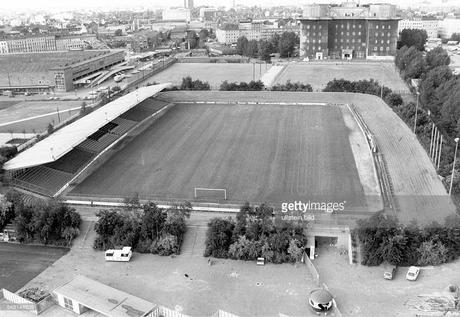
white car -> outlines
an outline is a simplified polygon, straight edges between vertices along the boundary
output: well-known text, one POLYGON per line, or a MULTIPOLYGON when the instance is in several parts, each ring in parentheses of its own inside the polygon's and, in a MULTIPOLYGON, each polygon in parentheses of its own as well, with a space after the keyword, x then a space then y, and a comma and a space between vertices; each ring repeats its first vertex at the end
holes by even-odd
POLYGON ((408 271, 406 275, 406 279, 412 281, 416 281, 418 277, 420 272, 420 268, 415 266, 411 266, 408 271))

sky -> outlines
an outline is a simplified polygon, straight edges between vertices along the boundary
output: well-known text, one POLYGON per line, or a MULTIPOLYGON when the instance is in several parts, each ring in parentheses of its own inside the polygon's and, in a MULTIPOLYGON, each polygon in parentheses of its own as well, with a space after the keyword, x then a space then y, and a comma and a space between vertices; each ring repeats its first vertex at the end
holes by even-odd
MULTIPOLYGON (((170 6, 183 6, 183 0, 170 0, 166 1, 162 0, 7 0, 3 0, 1 5, 2 9, 13 10, 35 10, 40 9, 52 11, 57 10, 61 11, 67 9, 78 9, 85 8, 89 9, 100 8, 109 9, 132 8, 141 7, 150 8, 170 6)), ((266 6, 281 5, 295 5, 300 6, 309 3, 342 2, 339 0, 249 0, 236 0, 237 4, 266 6)), ((415 6, 424 0, 361 0, 360 3, 381 2, 388 2, 406 7, 407 6, 415 6)), ((232 0, 195 0, 195 6, 207 5, 212 6, 231 6, 232 0)), ((440 3, 444 0, 425 0, 425 2, 434 3, 440 3)), ((459 0, 449 0, 448 2, 453 3, 459 0)))

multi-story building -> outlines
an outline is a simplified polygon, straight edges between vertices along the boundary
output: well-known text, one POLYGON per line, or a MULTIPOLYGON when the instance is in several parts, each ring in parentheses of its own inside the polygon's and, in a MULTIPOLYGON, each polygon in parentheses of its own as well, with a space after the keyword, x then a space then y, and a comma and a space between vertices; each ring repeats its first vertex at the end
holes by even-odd
POLYGON ((452 34, 456 33, 460 33, 460 19, 451 18, 447 18, 439 22, 439 34, 440 34, 442 38, 447 39, 451 38, 452 34))
POLYGON ((32 53, 56 51, 62 51, 79 49, 83 49, 88 46, 92 46, 97 40, 95 34, 84 34, 86 35, 68 36, 58 36, 54 35, 17 38, 11 38, 0 41, 0 54, 28 53, 32 53))
POLYGON ((216 36, 217 40, 219 43, 230 44, 236 43, 240 35, 239 25, 237 24, 231 24, 227 23, 220 27, 216 30, 216 36))
POLYGON ((219 11, 215 8, 206 7, 204 8, 200 8, 200 13, 199 11, 201 21, 213 21, 217 16, 219 11))
POLYGON ((241 22, 238 24, 226 24, 222 26, 216 30, 216 37, 218 42, 224 44, 232 44, 236 43, 239 37, 244 36, 249 40, 268 40, 276 33, 280 34, 287 31, 299 33, 299 29, 297 26, 277 27, 273 25, 267 25, 262 22, 257 22, 249 21, 247 22, 241 22))
POLYGON ((184 8, 189 9, 193 9, 194 7, 194 0, 184 0, 184 8))
POLYGON ((162 19, 165 20, 183 20, 187 22, 191 22, 191 10, 187 8, 177 8, 173 9, 167 9, 162 12, 162 19))
POLYGON ((428 20, 417 19, 413 20, 400 20, 398 26, 398 33, 405 29, 415 29, 424 30, 427 32, 428 38, 437 38, 438 36, 439 21, 437 20, 428 20))
POLYGON ((37 52, 56 51, 56 45, 55 36, 35 36, 31 37, 17 38, 8 39, 4 40, 0 46, 7 47, 5 53, 20 53, 37 52))
POLYGON ((304 9, 303 17, 299 19, 301 25, 300 38, 300 56, 316 59, 331 58, 340 59, 390 58, 395 55, 398 35, 398 23, 399 19, 395 17, 396 6, 388 4, 380 4, 364 6, 360 6, 355 3, 348 2, 340 6, 332 6, 325 4, 308 5, 304 9))

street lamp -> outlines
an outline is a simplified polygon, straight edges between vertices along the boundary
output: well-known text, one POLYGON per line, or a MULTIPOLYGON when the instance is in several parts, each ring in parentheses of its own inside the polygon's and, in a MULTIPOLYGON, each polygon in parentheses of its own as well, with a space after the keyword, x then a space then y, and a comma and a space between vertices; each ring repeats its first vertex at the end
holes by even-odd
POLYGON ((454 158, 452 170, 450 185, 449 192, 449 197, 451 194, 453 185, 454 175, 455 168, 456 162, 457 151, 458 147, 458 143, 460 139, 459 138, 455 138, 454 140, 456 144, 454 154, 454 158))
POLYGON ((415 113, 414 126, 413 130, 414 134, 416 133, 417 117, 418 112, 419 98, 420 93, 417 91, 416 108, 415 113))

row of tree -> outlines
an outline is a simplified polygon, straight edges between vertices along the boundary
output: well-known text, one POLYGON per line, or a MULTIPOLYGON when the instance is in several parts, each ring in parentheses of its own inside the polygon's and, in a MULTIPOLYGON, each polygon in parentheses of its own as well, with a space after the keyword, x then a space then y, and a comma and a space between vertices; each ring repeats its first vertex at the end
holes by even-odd
POLYGON ((46 244, 63 245, 70 245, 71 241, 79 234, 79 228, 81 221, 80 215, 72 208, 56 200, 43 201, 36 201, 33 205, 25 203, 24 196, 20 193, 16 191, 9 191, 2 198, 0 202, 0 228, 11 222, 16 224, 16 232, 18 241, 23 242, 38 242, 46 244))
MULTIPOLYGON (((443 178, 446 186, 450 185, 455 144, 454 139, 460 135, 460 83, 459 76, 454 74, 449 66, 450 60, 448 52, 440 47, 425 53, 419 50, 418 46, 404 46, 397 53, 395 63, 404 78, 409 81, 414 78, 419 80, 418 88, 420 108, 417 114, 417 135, 420 141, 427 151, 430 149, 432 124, 433 122, 441 132, 444 138, 441 160, 438 172, 443 178)), ((409 103, 405 109, 399 109, 398 113, 405 122, 412 125, 415 119, 415 103, 409 103)), ((453 184, 453 193, 460 193, 460 163, 455 169, 453 184)))
POLYGON ((383 98, 392 108, 397 108, 403 104, 403 100, 400 94, 392 92, 390 88, 382 85, 377 81, 373 79, 367 80, 351 81, 344 79, 334 79, 328 82, 326 86, 323 90, 325 92, 348 92, 369 94, 379 96, 383 98))
POLYGON ((295 32, 290 32, 286 31, 280 35, 276 33, 268 40, 249 40, 244 36, 239 37, 237 41, 236 48, 237 54, 254 58, 259 58, 269 62, 271 54, 279 53, 281 57, 292 57, 294 54, 296 46, 299 42, 299 38, 295 32))
POLYGON ((300 260, 305 249, 307 241, 305 233, 302 227, 291 222, 275 221, 272 208, 264 204, 254 208, 247 203, 241 207, 236 217, 236 221, 230 218, 225 219, 221 218, 213 218, 208 224, 208 229, 206 239, 206 247, 204 255, 220 258, 230 258, 240 260, 255 260, 259 257, 264 257, 266 261, 274 263, 295 262, 300 260))
POLYGON ((379 265, 383 262, 387 262, 392 264, 401 266, 420 265, 437 265, 454 260, 460 256, 460 216, 454 215, 447 217, 444 225, 434 223, 427 227, 421 228, 414 223, 404 226, 394 217, 380 212, 365 220, 359 220, 358 225, 354 232, 359 239, 361 245, 362 265, 379 265))
POLYGON ((100 250, 104 250, 117 247, 130 246, 137 252, 164 255, 179 254, 181 245, 186 229, 186 224, 185 219, 190 217, 190 213, 192 209, 191 204, 187 202, 182 204, 176 205, 168 209, 159 208, 156 204, 150 202, 144 205, 140 205, 137 200, 127 202, 125 208, 113 210, 101 210, 96 214, 99 218, 95 226, 95 230, 98 235, 94 243, 93 248, 100 250))

